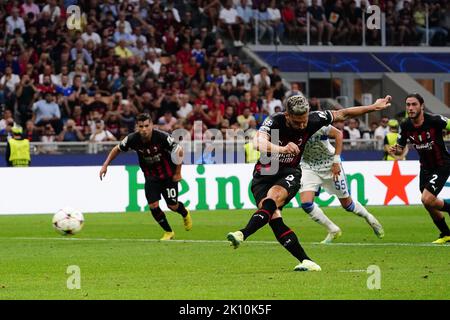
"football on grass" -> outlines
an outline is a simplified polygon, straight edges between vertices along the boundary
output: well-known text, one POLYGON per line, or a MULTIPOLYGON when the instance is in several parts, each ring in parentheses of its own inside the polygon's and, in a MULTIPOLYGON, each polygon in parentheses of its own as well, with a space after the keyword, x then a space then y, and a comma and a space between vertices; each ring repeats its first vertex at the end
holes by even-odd
POLYGON ((84 222, 84 217, 82 213, 78 210, 70 207, 66 207, 57 211, 54 215, 52 220, 53 226, 57 232, 63 235, 73 235, 80 232, 83 226, 84 222))

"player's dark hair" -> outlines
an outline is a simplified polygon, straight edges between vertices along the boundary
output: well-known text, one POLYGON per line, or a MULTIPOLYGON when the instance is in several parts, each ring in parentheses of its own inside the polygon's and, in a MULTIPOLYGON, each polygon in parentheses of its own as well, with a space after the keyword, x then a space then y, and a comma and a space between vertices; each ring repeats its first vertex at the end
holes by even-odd
POLYGON ((418 93, 411 93, 406 96, 405 100, 409 98, 416 98, 422 106, 424 103, 424 98, 418 93))
POLYGON ((143 113, 139 114, 136 118, 136 122, 143 121, 141 122, 148 120, 149 120, 151 124, 152 122, 151 116, 147 113, 143 113))

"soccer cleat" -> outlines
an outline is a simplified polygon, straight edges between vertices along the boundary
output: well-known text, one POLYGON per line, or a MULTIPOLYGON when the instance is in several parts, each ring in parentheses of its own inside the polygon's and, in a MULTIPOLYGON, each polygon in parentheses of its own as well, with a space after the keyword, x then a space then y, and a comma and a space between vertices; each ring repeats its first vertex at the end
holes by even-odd
POLYGON ((235 232, 231 232, 227 234, 227 239, 236 250, 242 242, 244 241, 244 236, 242 232, 241 231, 237 231, 235 232))
POLYGON ((434 244, 444 244, 448 242, 450 242, 450 236, 441 236, 440 238, 432 242, 434 244))
POLYGON ((384 230, 382 226, 374 216, 370 216, 370 217, 366 219, 369 224, 372 228, 376 236, 381 239, 384 237, 384 230))
POLYGON ((162 238, 159 240, 163 241, 166 241, 174 239, 175 234, 172 230, 172 232, 166 232, 164 233, 162 238))
POLYGON ((302 263, 298 264, 294 269, 294 271, 321 271, 321 267, 313 261, 305 259, 302 263))
POLYGON ((326 244, 328 244, 334 242, 332 241, 338 238, 342 235, 342 231, 339 229, 337 229, 337 230, 333 232, 329 232, 325 239, 319 243, 326 244))
POLYGON ((183 217, 184 226, 186 231, 188 231, 192 229, 192 218, 189 211, 187 209, 187 213, 186 217, 183 217))

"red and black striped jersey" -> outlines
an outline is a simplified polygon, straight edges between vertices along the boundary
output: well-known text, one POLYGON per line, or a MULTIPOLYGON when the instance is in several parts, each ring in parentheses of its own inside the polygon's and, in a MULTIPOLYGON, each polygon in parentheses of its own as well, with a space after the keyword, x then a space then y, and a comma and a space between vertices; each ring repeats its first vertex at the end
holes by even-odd
POLYGON ((285 146, 290 142, 297 144, 300 150, 300 154, 278 154, 277 159, 273 159, 273 155, 269 154, 266 156, 262 153, 260 159, 255 165, 255 169, 258 173, 262 167, 270 167, 270 161, 279 161, 278 162, 280 168, 289 167, 298 167, 307 142, 310 137, 321 128, 330 124, 333 122, 333 115, 331 111, 327 110, 328 111, 319 111, 309 112, 308 121, 306 128, 302 130, 290 128, 286 121, 286 117, 284 113, 276 113, 266 118, 259 130, 261 132, 268 134, 273 144, 277 144, 281 146, 285 146), (267 157, 272 158, 270 160, 267 157))
POLYGON ((450 156, 446 148, 443 136, 443 131, 447 125, 448 119, 442 116, 428 113, 424 113, 424 121, 422 125, 418 127, 414 126, 413 122, 408 118, 403 121, 400 126, 401 130, 397 142, 400 146, 404 147, 408 143, 412 144, 419 154, 421 167, 429 169, 450 165, 450 156))
POLYGON ((177 149, 178 145, 170 135, 165 132, 155 129, 153 129, 151 138, 149 142, 144 142, 138 131, 130 134, 122 140, 118 146, 120 150, 125 152, 130 149, 134 150, 138 154, 139 164, 146 178, 157 181, 169 179, 174 175, 176 166, 171 157, 171 153, 177 149))

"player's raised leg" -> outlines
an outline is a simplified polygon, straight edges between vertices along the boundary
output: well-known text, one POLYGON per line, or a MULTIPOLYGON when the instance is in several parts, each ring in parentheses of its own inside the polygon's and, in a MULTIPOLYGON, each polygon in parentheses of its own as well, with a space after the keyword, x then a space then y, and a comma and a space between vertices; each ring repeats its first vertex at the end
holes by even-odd
MULTIPOLYGON (((300 195, 301 196, 302 208, 311 218, 313 220, 327 229, 328 233, 326 237, 321 243, 330 243, 342 235, 341 229, 332 221, 327 217, 323 211, 318 205, 314 203, 315 191, 303 191, 303 185, 300 195)), ((304 176, 302 176, 302 186, 304 181, 304 176)), ((308 188, 307 186, 304 187, 308 188)))
MULTIPOLYGON (((258 230, 267 224, 270 220, 277 208, 277 201, 282 205, 281 199, 283 191, 280 191, 280 194, 274 194, 273 198, 269 196, 261 201, 258 209, 252 216, 247 224, 245 228, 242 229, 235 232, 230 232, 227 236, 227 238, 235 248, 238 248, 241 242, 242 242, 258 230)), ((287 191, 283 189, 285 194, 287 195, 287 191)), ((275 187, 282 188, 277 186, 275 187)))
POLYGON ((380 239, 384 237, 384 230, 382 226, 379 222, 375 217, 375 216, 368 212, 368 210, 357 201, 352 199, 352 197, 347 197, 345 198, 338 198, 342 206, 346 211, 351 212, 360 217, 364 218, 369 225, 370 225, 374 232, 376 236, 380 239))

